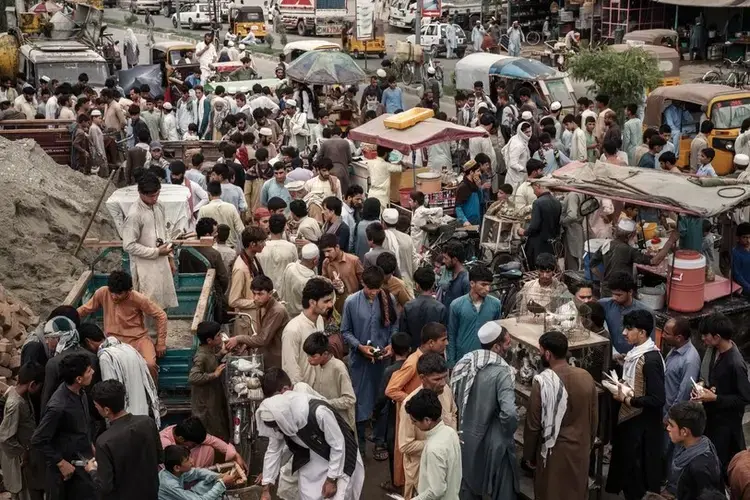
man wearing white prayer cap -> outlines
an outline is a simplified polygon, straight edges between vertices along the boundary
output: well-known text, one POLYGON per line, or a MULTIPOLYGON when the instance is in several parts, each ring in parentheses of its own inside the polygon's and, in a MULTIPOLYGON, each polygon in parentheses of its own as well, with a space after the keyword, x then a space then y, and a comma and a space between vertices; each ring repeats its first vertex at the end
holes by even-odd
MULTIPOLYGON (((616 229, 614 238, 606 243, 592 256, 590 264, 592 269, 604 263, 604 275, 602 281, 602 297, 610 297, 611 291, 608 282, 611 277, 622 272, 632 275, 633 265, 638 264, 657 266, 662 262, 679 238, 679 231, 673 231, 663 246, 656 254, 648 255, 633 247, 629 243, 631 236, 636 229, 636 223, 627 217, 621 216, 616 229)), ((622 331, 618 329, 609 331, 622 331)))
POLYGON ((281 300, 285 301, 287 309, 291 317, 298 315, 302 310, 302 290, 309 279, 315 277, 320 254, 318 247, 312 243, 308 243, 301 248, 299 261, 288 264, 284 272, 280 283, 274 284, 281 300))
POLYGON ((459 433, 462 438, 462 456, 474 458, 463 461, 462 480, 460 498, 489 498, 496 500, 516 498, 518 494, 519 469, 517 465, 513 435, 517 429, 518 417, 515 402, 515 385, 512 369, 503 358, 511 343, 509 332, 495 321, 488 321, 476 332, 482 347, 465 354, 454 366, 450 383, 458 413, 459 433))
POLYGON ((289 138, 289 145, 296 147, 298 151, 303 152, 307 147, 310 131, 307 121, 307 114, 301 110, 297 108, 297 103, 293 98, 285 101, 283 128, 283 134, 289 138))
POLYGON ((393 208, 388 208, 383 211, 382 218, 386 238, 382 247, 396 256, 398 269, 409 294, 413 299, 413 291, 414 287, 413 276, 415 269, 413 254, 415 254, 413 240, 408 234, 397 230, 397 226, 399 219, 399 213, 397 209, 393 208))
POLYGON ((322 498, 337 500, 359 500, 364 482, 364 467, 353 430, 325 400, 294 390, 265 399, 254 414, 259 434, 270 439, 263 462, 262 483, 264 493, 262 498, 270 498, 270 488, 278 479, 288 440, 294 441, 292 472, 299 472, 299 500, 316 500, 322 498))
POLYGON ((529 121, 533 120, 533 115, 531 111, 525 110, 521 115, 521 120, 524 121, 529 121))

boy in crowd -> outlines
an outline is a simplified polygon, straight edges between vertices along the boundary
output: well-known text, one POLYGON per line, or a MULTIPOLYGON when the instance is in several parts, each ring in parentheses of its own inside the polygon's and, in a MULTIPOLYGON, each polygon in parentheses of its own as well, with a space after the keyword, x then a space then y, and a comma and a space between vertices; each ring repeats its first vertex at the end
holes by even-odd
POLYGON ((220 254, 228 271, 231 273, 232 266, 237 256, 237 251, 227 244, 231 231, 229 226, 225 224, 219 224, 217 227, 216 241, 214 247, 220 254))
POLYGON ((184 446, 172 445, 166 448, 164 452, 164 469, 159 472, 159 500, 219 500, 223 498, 227 485, 233 485, 236 480, 233 470, 223 475, 201 468, 195 468, 189 451, 184 446))
POLYGON ((701 492, 707 489, 724 490, 720 464, 714 446, 709 438, 703 435, 706 424, 706 412, 700 403, 692 401, 684 401, 674 405, 669 410, 667 417, 667 430, 670 439, 676 446, 668 475, 667 490, 681 500, 687 500, 698 499, 701 492))
POLYGON ((177 424, 166 427, 159 432, 162 445, 165 449, 171 445, 179 445, 189 449, 191 461, 197 467, 206 468, 216 464, 215 455, 223 456, 222 462, 234 461, 244 469, 248 470, 245 462, 232 445, 212 435, 208 434, 204 425, 198 417, 191 416, 177 424))
POLYGON ((207 432, 228 441, 229 436, 227 406, 221 375, 227 365, 219 364, 217 356, 222 349, 221 326, 218 322, 205 321, 198 324, 197 333, 199 344, 193 359, 193 364, 188 377, 188 381, 191 387, 191 406, 193 415, 199 418, 206 428, 207 432))
POLYGON ((697 177, 718 177, 711 163, 715 156, 715 150, 712 148, 705 148, 701 150, 698 156, 699 167, 696 173, 697 177))
POLYGON ((315 375, 311 384, 312 388, 325 398, 332 408, 337 411, 351 428, 352 430, 356 430, 355 413, 356 398, 348 372, 347 367, 341 360, 335 358, 330 350, 328 337, 322 332, 316 332, 307 337, 303 345, 303 350, 308 357, 308 362, 312 367, 312 371, 315 375))

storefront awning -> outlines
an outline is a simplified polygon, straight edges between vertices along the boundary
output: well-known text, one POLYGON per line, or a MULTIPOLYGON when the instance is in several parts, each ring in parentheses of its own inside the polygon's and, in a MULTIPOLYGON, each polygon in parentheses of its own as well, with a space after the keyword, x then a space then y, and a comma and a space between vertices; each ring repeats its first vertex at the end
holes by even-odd
POLYGON ((737 8, 750 7, 750 0, 656 0, 656 2, 674 5, 690 7, 704 7, 727 8, 737 8))

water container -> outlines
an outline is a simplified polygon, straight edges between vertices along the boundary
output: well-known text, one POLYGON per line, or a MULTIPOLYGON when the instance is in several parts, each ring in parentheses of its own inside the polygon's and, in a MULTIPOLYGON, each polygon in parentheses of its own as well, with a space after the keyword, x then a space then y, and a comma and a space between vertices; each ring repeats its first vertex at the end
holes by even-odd
POLYGON ((686 313, 700 311, 704 305, 705 272, 706 264, 706 258, 699 252, 692 250, 678 250, 673 257, 668 275, 671 282, 671 287, 669 291, 669 308, 676 311, 686 313))

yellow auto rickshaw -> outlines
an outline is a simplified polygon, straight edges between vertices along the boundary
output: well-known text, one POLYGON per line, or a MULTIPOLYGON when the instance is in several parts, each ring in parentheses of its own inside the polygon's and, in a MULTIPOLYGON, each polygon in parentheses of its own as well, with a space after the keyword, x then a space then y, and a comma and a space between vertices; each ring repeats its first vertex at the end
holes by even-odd
POLYGON ((674 49, 678 48, 679 35, 676 31, 667 29, 649 29, 647 30, 636 30, 625 34, 623 38, 623 42, 634 41, 642 42, 647 45, 661 46, 670 47, 674 49))
POLYGON ((657 60, 659 69, 663 76, 658 86, 672 86, 680 84, 680 55, 676 49, 665 46, 657 45, 646 45, 638 43, 627 43, 625 44, 617 44, 609 46, 609 49, 619 52, 623 52, 632 48, 641 48, 652 56, 657 60))
POLYGON ((266 26, 263 8, 259 6, 246 6, 241 5, 232 7, 230 14, 230 32, 236 35, 241 39, 247 36, 251 31, 259 43, 263 43, 266 33, 266 26))
POLYGON ((187 42, 171 41, 157 43, 152 46, 149 54, 150 64, 158 64, 162 67, 163 83, 166 87, 167 80, 172 77, 182 81, 199 68, 199 64, 197 59, 194 54, 195 49, 195 45, 187 42))
POLYGON ((380 59, 384 58, 386 52, 385 37, 381 35, 369 40, 360 40, 350 34, 347 40, 346 50, 353 58, 364 58, 372 54, 377 55, 380 59))
POLYGON ((738 136, 741 124, 746 118, 750 118, 750 92, 723 85, 696 83, 673 86, 658 87, 647 96, 643 122, 645 127, 658 128, 665 121, 665 113, 671 105, 677 106, 668 113, 673 117, 679 115, 680 136, 678 166, 687 166, 690 162, 690 145, 702 122, 708 119, 714 124, 714 130, 708 135, 707 144, 715 150, 716 155, 712 163, 717 175, 725 175, 732 172, 735 140, 738 136))

